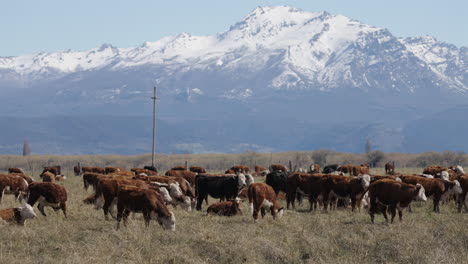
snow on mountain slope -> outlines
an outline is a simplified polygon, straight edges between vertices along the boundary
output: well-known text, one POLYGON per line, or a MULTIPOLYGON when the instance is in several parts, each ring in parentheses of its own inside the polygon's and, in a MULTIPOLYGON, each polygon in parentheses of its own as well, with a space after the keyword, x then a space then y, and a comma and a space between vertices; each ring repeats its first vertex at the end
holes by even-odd
MULTIPOLYGON (((3 78, 9 78, 11 72, 19 74, 14 78, 39 79, 43 76, 62 76, 73 73, 103 69, 118 71, 151 65, 163 67, 166 75, 179 75, 188 72, 204 72, 208 75, 217 72, 232 76, 244 73, 250 84, 259 75, 268 80, 266 86, 276 89, 311 89, 326 91, 339 87, 356 87, 364 91, 375 89, 415 92, 430 83, 434 83, 434 87, 448 87, 459 92, 468 92, 467 49, 441 43, 430 37, 399 39, 393 36, 388 30, 364 24, 341 15, 332 15, 326 12, 308 12, 286 6, 258 7, 227 31, 211 36, 195 36, 185 33, 163 38, 155 42, 146 42, 137 48, 116 48, 106 44, 98 48, 81 52, 65 51, 53 53, 41 53, 16 57, 0 58, 0 73, 10 71, 3 78), (423 76, 427 82, 422 83, 407 73, 410 72, 423 76)), ((251 95, 246 89, 256 88, 247 86, 223 92, 227 98, 240 91, 244 94, 251 95)), ((263 80, 261 87, 265 87, 263 80)))

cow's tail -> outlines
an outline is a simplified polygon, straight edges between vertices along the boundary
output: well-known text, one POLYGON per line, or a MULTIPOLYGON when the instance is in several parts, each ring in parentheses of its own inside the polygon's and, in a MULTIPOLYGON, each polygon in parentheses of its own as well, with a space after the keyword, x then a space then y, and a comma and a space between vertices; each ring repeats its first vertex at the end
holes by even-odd
POLYGON ((254 208, 253 202, 255 190, 255 188, 249 187, 248 188, 248 193, 247 191, 248 196, 249 204, 252 215, 253 214, 254 208))

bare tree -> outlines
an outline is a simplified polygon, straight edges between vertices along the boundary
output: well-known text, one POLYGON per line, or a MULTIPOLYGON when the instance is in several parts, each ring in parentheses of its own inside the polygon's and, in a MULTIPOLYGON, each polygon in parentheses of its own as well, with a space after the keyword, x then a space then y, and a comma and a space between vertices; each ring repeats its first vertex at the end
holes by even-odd
POLYGON ((365 155, 367 156, 367 161, 371 167, 376 167, 377 164, 381 162, 385 159, 385 156, 384 152, 376 150, 377 151, 371 151, 365 155))
POLYGON ((314 163, 318 164, 321 166, 327 165, 326 164, 327 160, 327 156, 329 155, 331 151, 324 149, 317 149, 319 150, 315 150, 312 154, 311 157, 314 163))
POLYGON ((27 156, 31 154, 30 146, 27 140, 25 140, 23 146, 23 156, 27 156))

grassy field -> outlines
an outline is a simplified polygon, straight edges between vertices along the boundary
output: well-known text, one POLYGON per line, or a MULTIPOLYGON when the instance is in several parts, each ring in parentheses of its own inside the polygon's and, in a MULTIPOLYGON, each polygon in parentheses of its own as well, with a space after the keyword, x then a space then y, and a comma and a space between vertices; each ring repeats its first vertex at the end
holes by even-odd
MULTIPOLYGON (((177 220, 176 232, 165 231, 153 220, 147 230, 140 215, 130 221, 128 226, 117 231, 115 220, 105 221, 102 212, 80 202, 89 194, 83 190, 81 178, 73 176, 68 171, 68 179, 63 183, 69 194, 68 208, 69 218, 65 219, 61 212, 57 214, 47 207, 48 217, 39 216, 35 219, 26 222, 26 226, 2 225, 0 240, 0 258, 2 263, 468 263, 468 213, 458 214, 453 203, 441 207, 442 212, 438 214, 431 211, 431 201, 424 203, 414 203, 414 213, 405 212, 403 223, 385 224, 382 216, 377 216, 377 224, 371 224, 369 215, 364 211, 353 213, 349 210, 340 210, 327 213, 305 211, 309 207, 307 202, 296 211, 287 210, 282 218, 275 220, 269 215, 255 223, 249 211, 247 201, 243 205, 243 215, 231 217, 206 216, 205 212, 185 212, 178 208, 173 209, 177 220)), ((11 196, 5 196, 0 208, 14 207, 18 205, 11 196)), ((407 172, 417 171, 413 169, 407 172)))

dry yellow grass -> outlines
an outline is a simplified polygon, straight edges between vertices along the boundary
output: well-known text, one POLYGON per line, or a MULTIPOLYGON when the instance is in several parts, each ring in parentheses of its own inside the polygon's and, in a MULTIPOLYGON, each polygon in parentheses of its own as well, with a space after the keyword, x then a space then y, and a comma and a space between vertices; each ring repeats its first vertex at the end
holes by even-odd
MULTIPOLYGON (((140 216, 130 221, 128 226, 117 231, 115 220, 105 222, 102 211, 97 211, 81 202, 88 194, 83 190, 81 178, 73 176, 71 171, 67 171, 68 179, 63 183, 69 194, 68 208, 69 218, 65 219, 60 211, 57 215, 51 208, 46 208, 48 218, 41 215, 36 219, 28 221, 24 227, 11 225, 1 226, 0 247, 0 259, 2 263, 468 263, 468 213, 459 214, 452 203, 441 207, 442 212, 438 214, 431 211, 431 202, 414 204, 414 213, 405 212, 403 223, 385 224, 382 216, 377 216, 377 224, 371 224, 370 219, 366 212, 353 213, 349 210, 340 210, 327 213, 305 211, 308 207, 307 201, 297 211, 287 210, 282 218, 275 220, 269 215, 255 223, 249 212, 247 202, 243 204, 244 215, 229 217, 206 216, 205 212, 185 212, 178 208, 174 210, 177 221, 176 232, 165 231, 153 220, 147 230, 140 216)), ((18 206, 12 196, 6 196, 0 208, 18 206)), ((415 172, 419 170, 415 168, 404 172, 415 172)))

